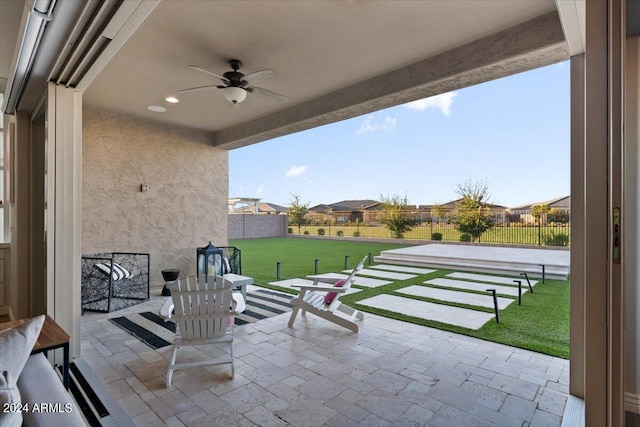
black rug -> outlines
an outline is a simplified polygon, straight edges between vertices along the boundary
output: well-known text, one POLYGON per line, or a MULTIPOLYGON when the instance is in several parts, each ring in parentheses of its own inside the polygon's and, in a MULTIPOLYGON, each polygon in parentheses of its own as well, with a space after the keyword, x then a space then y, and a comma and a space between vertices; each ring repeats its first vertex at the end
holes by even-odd
MULTIPOLYGON (((171 321, 165 321, 154 312, 143 312, 109 319, 111 322, 155 349, 161 348, 172 344, 175 332, 175 324, 171 321)), ((290 301, 294 296, 267 290, 259 290, 247 293, 246 308, 244 312, 235 317, 235 325, 239 326, 277 315, 291 310, 290 301)))

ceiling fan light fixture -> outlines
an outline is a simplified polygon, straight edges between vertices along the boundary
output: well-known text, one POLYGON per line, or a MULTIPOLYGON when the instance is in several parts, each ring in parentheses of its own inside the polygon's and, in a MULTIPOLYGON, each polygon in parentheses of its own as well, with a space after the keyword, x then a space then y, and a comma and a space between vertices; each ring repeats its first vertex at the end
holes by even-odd
POLYGON ((234 104, 241 103, 247 97, 247 93, 243 88, 230 86, 222 89, 223 94, 226 99, 230 102, 234 104))

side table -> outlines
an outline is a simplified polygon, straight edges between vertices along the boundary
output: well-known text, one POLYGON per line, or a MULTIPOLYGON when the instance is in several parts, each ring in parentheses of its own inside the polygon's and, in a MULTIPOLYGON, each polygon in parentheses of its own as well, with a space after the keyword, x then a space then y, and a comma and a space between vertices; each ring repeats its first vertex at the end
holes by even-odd
MULTIPOLYGON (((32 354, 43 353, 47 354, 48 351, 58 348, 63 348, 63 385, 68 391, 69 387, 70 336, 48 315, 46 315, 42 329, 31 353, 32 354)), ((0 324, 0 330, 2 330, 21 325, 31 319, 27 318, 1 323, 0 324)))

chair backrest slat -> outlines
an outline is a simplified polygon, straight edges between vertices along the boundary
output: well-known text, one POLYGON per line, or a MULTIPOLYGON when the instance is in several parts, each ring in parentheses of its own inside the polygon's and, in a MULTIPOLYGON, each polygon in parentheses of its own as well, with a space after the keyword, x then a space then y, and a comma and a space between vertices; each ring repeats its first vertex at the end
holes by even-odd
POLYGON ((176 284, 171 286, 171 293, 174 303, 175 314, 174 319, 183 339, 215 338, 226 334, 227 319, 232 313, 232 283, 220 276, 201 276, 197 278, 187 278, 178 280, 176 284))

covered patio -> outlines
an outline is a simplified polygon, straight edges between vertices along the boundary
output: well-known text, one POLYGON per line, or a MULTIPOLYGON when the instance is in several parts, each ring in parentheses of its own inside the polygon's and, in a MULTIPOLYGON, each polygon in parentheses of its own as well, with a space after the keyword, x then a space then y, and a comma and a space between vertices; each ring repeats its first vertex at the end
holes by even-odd
MULTIPOLYGON (((286 426, 482 426, 560 426, 569 393, 569 361, 542 354, 368 314, 358 335, 311 315, 287 328, 288 312, 235 328, 236 371, 234 380, 229 380, 229 367, 219 366, 176 371, 171 389, 165 388, 165 375, 171 347, 154 350, 106 320, 115 314, 86 313, 82 320, 82 356, 137 425, 204 426, 286 426)), ((150 301, 126 310, 132 312, 157 311, 165 299, 154 295, 150 301)), ((200 352, 190 349, 187 357, 196 361, 211 356, 200 352)))
POLYGON ((501 423, 490 416, 526 414, 524 409, 501 411, 506 406, 538 407, 529 420, 558 416, 560 407, 546 403, 555 384, 583 401, 587 426, 623 425, 626 411, 640 413, 638 250, 638 78, 639 36, 638 2, 597 0, 481 1, 331 1, 91 1, 24 0, 0 1, 1 39, 0 88, 3 98, 7 198, 3 205, 8 233, 3 300, 20 319, 47 312, 71 337, 71 356, 88 360, 126 407, 139 407, 140 424, 174 423, 202 409, 187 390, 187 378, 176 378, 174 390, 154 388, 165 353, 145 350, 97 317, 80 317, 80 261, 83 254, 115 250, 151 253, 151 285, 162 286, 161 268, 181 268, 187 275, 194 272, 193 249, 211 240, 220 247, 227 243, 228 151, 267 140, 562 61, 571 61, 571 195, 572 199, 571 306, 571 379, 566 381, 567 365, 549 367, 533 354, 370 316, 366 331, 355 337, 321 324, 290 330, 274 318, 263 323, 268 330, 252 333, 256 325, 247 326, 238 346, 253 349, 241 356, 242 392, 199 383, 219 410, 248 423, 262 416, 274 424, 308 414, 329 424, 332 420, 366 424, 368 418, 393 425, 418 413, 432 425, 459 424, 460 417, 482 415, 480 424, 501 423), (242 59, 247 75, 270 69, 276 73, 261 89, 287 95, 287 103, 252 94, 236 109, 217 88, 232 59, 242 59), (178 105, 168 100, 182 89, 208 85, 212 90, 185 93, 178 105), (416 389, 426 403, 440 397, 440 406, 407 405, 416 389), (359 358, 370 359, 345 375, 334 370, 359 358), (286 410, 286 402, 308 402, 306 410, 286 410), (348 415, 342 401, 362 403, 349 406, 366 412, 348 415), (494 392, 507 393, 500 405, 489 403, 494 392), (553 373, 543 386, 537 366, 553 373), (260 376, 284 370, 283 378, 260 376))

